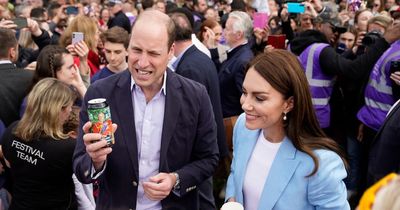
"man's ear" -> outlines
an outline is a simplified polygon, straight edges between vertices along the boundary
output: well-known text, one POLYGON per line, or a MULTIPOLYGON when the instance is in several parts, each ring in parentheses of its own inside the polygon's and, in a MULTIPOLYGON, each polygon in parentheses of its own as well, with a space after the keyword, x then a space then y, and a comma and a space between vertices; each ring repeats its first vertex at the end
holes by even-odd
POLYGON ((168 54, 169 60, 171 60, 173 58, 175 49, 175 44, 174 42, 171 46, 170 50, 169 48, 169 54, 168 52, 169 56, 168 54))
POLYGON ((18 48, 17 46, 15 47, 11 47, 8 51, 8 55, 10 60, 13 61, 17 61, 18 57, 18 48))

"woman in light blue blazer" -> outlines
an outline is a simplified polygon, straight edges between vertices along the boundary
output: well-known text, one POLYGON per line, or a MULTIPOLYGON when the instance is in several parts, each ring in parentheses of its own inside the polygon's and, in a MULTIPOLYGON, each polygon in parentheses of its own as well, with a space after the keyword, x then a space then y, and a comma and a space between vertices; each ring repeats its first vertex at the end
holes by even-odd
POLYGON ((241 102, 244 113, 239 117, 234 129, 233 143, 234 149, 230 175, 228 179, 226 194, 226 201, 235 201, 243 204, 246 210, 310 210, 317 209, 346 210, 350 208, 346 198, 346 188, 343 180, 346 176, 346 171, 342 153, 335 142, 327 138, 319 126, 313 107, 307 79, 297 58, 288 51, 276 50, 270 53, 260 55, 251 62, 243 83, 243 91, 241 102))

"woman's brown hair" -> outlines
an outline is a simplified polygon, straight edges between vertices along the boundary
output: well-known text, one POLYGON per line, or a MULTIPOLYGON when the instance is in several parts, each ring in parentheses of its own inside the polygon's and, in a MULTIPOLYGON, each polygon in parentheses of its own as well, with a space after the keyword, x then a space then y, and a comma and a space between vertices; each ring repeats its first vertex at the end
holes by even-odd
POLYGON ((336 152, 343 160, 345 162, 343 153, 335 142, 327 137, 322 130, 319 125, 313 106, 308 82, 301 65, 297 57, 291 53, 285 50, 275 50, 271 52, 261 54, 251 61, 248 67, 253 67, 271 86, 283 95, 285 99, 293 98, 294 102, 294 107, 287 115, 287 120, 285 124, 285 131, 287 136, 292 142, 295 148, 307 154, 312 158, 315 165, 314 169, 308 176, 314 175, 318 170, 319 166, 319 162, 313 150, 318 149, 324 149, 336 152))

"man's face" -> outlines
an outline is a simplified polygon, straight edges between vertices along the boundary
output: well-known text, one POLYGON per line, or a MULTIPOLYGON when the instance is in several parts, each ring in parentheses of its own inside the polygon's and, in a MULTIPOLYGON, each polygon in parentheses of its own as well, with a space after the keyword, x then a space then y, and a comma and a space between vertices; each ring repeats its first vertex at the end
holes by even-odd
POLYGON ((120 4, 112 4, 109 8, 110 14, 114 15, 119 12, 122 8, 120 4))
POLYGON ((161 88, 163 81, 163 76, 166 70, 169 59, 173 56, 174 47, 168 48, 168 36, 166 26, 164 23, 158 22, 147 23, 146 20, 140 20, 133 26, 130 44, 128 51, 128 61, 129 69, 136 84, 143 89, 144 92, 158 90, 161 88))
POLYGON ((195 5, 194 9, 196 10, 194 11, 200 12, 198 13, 204 14, 207 8, 207 4, 206 0, 199 0, 198 3, 198 5, 195 5))
POLYGON ((330 43, 330 44, 334 44, 335 43, 337 38, 337 34, 334 29, 335 27, 329 23, 321 23, 319 30, 324 34, 330 43))
POLYGON ((370 23, 368 26, 368 32, 375 31, 377 31, 381 33, 382 34, 384 34, 386 30, 384 27, 378 24, 374 23, 370 23))
POLYGON ((155 9, 159 10, 161 12, 166 13, 166 7, 164 3, 162 2, 157 2, 155 5, 155 9))
POLYGON ((237 32, 234 32, 233 25, 236 20, 235 18, 228 17, 227 21, 225 26, 224 35, 226 42, 231 48, 235 46, 236 40, 237 32))
POLYGON ((105 55, 108 62, 109 63, 108 66, 113 69, 118 70, 124 70, 120 68, 126 68, 126 58, 128 54, 123 44, 119 43, 114 43, 106 41, 104 44, 105 55))

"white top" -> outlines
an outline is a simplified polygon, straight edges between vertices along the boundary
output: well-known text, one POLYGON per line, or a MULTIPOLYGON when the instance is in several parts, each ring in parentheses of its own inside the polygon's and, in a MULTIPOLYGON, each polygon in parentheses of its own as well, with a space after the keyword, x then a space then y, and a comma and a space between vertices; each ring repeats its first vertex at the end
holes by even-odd
POLYGON ((260 134, 254 149, 247 165, 246 175, 245 175, 243 187, 244 201, 244 209, 249 210, 254 210, 258 209, 259 203, 260 198, 267 178, 271 167, 277 153, 281 144, 282 143, 272 143, 264 138, 263 132, 260 132, 260 134))
POLYGON ((197 35, 193 34, 191 35, 192 41, 192 42, 197 48, 198 49, 205 54, 210 58, 211 58, 211 54, 209 50, 204 44, 200 42, 200 40, 195 36, 197 35))

